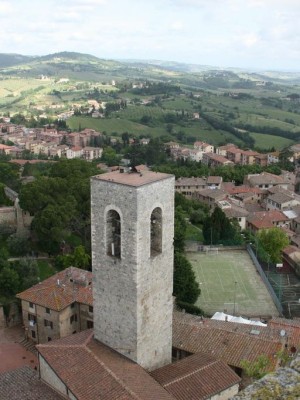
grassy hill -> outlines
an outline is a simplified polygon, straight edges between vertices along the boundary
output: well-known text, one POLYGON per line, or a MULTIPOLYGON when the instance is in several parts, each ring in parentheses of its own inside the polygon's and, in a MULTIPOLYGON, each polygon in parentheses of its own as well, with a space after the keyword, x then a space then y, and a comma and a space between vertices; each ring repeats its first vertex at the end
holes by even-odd
POLYGON ((100 59, 91 55, 72 52, 62 52, 40 57, 33 57, 10 54, 0 54, 0 115, 21 113, 29 117, 43 115, 56 118, 59 113, 73 109, 80 108, 86 114, 89 100, 96 100, 101 104, 126 102, 127 107, 110 113, 104 118, 98 119, 84 114, 67 120, 69 127, 74 130, 86 127, 91 127, 117 135, 127 131, 134 136, 159 136, 189 144, 196 140, 205 140, 215 144, 233 142, 246 147, 257 147, 265 149, 275 147, 279 149, 300 140, 300 73, 258 72, 231 69, 225 70, 213 67, 149 60, 133 60, 121 61, 100 59), (200 119, 194 118, 194 113, 199 113, 200 119))

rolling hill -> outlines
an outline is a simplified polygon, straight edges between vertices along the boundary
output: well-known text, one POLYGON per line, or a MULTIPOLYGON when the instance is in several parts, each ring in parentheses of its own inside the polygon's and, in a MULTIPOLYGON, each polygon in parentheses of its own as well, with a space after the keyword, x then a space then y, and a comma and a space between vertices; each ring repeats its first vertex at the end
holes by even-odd
POLYGON ((205 140, 215 144, 233 142, 245 147, 280 148, 300 140, 300 74, 295 72, 249 71, 154 60, 107 60, 98 58, 92 55, 73 52, 62 52, 41 56, 26 56, 15 54, 0 54, 0 115, 20 113, 29 116, 47 115, 51 119, 64 112, 76 108, 81 108, 80 115, 67 121, 72 130, 89 126, 118 135, 126 131, 134 135, 162 136, 190 144, 194 140, 205 140), (102 104, 110 103, 117 104, 123 101, 127 104, 126 110, 115 110, 103 119, 93 118, 84 110, 88 110, 88 100, 96 100, 102 104), (199 114, 200 119, 194 119, 193 114, 199 114))

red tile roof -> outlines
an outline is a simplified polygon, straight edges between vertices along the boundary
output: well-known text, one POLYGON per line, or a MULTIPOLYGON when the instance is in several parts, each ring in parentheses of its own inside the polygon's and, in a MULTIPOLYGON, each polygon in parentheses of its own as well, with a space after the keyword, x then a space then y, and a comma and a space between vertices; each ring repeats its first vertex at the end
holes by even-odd
POLYGON ((220 176, 208 176, 207 179, 207 184, 218 184, 222 183, 223 178, 220 176))
POLYGON ((85 303, 83 304, 93 305, 92 286, 92 272, 73 267, 70 267, 62 271, 24 291, 18 294, 17 297, 25 301, 31 302, 56 311, 59 311, 65 308, 74 302, 85 303))
POLYGON ((93 338, 93 331, 89 330, 59 340, 50 342, 46 344, 37 346, 39 353, 46 361, 68 388, 76 397, 79 400, 151 400, 174 400, 174 397, 170 394, 155 381, 142 367, 111 349, 93 338))
POLYGON ((289 221, 288 217, 285 216, 281 211, 277 210, 271 210, 269 211, 260 211, 249 214, 247 221, 252 225, 258 229, 265 229, 274 227, 274 222, 284 222, 289 221))
POLYGON ((238 384, 241 380, 232 369, 222 362, 202 353, 198 353, 151 372, 151 376, 155 379, 170 393, 177 399, 196 399, 198 400, 210 398, 233 386, 238 384))
POLYGON ((255 187, 251 187, 246 185, 242 185, 240 186, 236 186, 232 187, 227 190, 229 194, 233 195, 235 194, 246 193, 261 194, 264 192, 260 189, 255 187))
POLYGON ((194 316, 175 312, 173 315, 173 347, 187 351, 191 353, 203 352, 223 361, 230 366, 241 367, 241 360, 255 361, 258 355, 264 354, 268 356, 270 360, 273 370, 275 368, 277 360, 274 356, 282 347, 279 333, 277 339, 271 339, 266 335, 260 335, 263 327, 258 327, 248 326, 248 332, 244 331, 236 331, 232 328, 239 330, 239 327, 234 326, 229 322, 202 320, 194 316), (228 324, 231 328, 224 329, 224 324, 228 324), (256 331, 260 334, 250 333, 256 331))
POLYGON ((18 369, 0 374, 0 398, 4 400, 6 399, 15 400, 63 400, 64 398, 51 388, 40 380, 36 371, 31 368, 26 366, 18 369))

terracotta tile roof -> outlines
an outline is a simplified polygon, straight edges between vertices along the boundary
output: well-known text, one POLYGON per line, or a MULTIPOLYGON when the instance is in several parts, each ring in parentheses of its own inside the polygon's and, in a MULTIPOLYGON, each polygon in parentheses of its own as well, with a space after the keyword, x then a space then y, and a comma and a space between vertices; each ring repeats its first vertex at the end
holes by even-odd
POLYGON ((227 193, 222 189, 209 189, 209 188, 207 189, 199 190, 197 194, 198 197, 205 197, 216 200, 222 200, 226 198, 227 197, 227 193))
POLYGON ((300 346, 300 320, 293 319, 293 320, 286 319, 282 318, 273 318, 273 319, 269 321, 268 325, 272 328, 282 331, 283 330, 285 331, 288 344, 289 347, 295 347, 299 352, 300 346))
POLYGON ((254 155, 255 158, 263 160, 266 159, 268 159, 268 155, 267 154, 263 154, 257 153, 254 155))
POLYGON ((47 385, 40 380, 36 371, 29 367, 27 366, 11 371, 0 374, 0 398, 4 400, 6 399, 15 400, 61 400, 64 398, 61 396, 47 385))
POLYGON ((193 177, 187 178, 189 177, 181 177, 177 179, 175 183, 175 186, 206 186, 206 180, 202 178, 193 177))
POLYGON ((227 217, 228 218, 232 218, 247 217, 249 213, 246 209, 232 204, 230 208, 224 208, 223 211, 227 217))
POLYGON ((16 295, 17 297, 23 300, 49 308, 56 311, 59 311, 65 308, 74 302, 85 303, 83 304, 93 305, 92 286, 92 272, 73 267, 70 267, 62 271, 22 292, 16 295))
POLYGON ((47 344, 37 346, 39 353, 56 373, 78 400, 171 400, 175 398, 170 394, 155 381, 142 367, 94 339, 92 330, 88 330, 59 340, 50 342, 47 344))
POLYGON ((237 374, 229 367, 221 361, 213 358, 205 354, 198 353, 151 372, 151 376, 155 379, 170 393, 177 399, 206 399, 218 394, 234 385, 238 384, 241 380, 237 374))
POLYGON ((205 157, 206 157, 214 161, 216 161, 220 163, 233 165, 234 163, 226 158, 220 155, 213 153, 205 153, 205 157))
POLYGON ((230 149, 232 148, 236 148, 237 146, 231 143, 221 146, 217 147, 217 149, 224 150, 230 149))
POLYGON ((245 327, 232 326, 230 322, 214 321, 205 319, 200 321, 199 317, 192 316, 180 313, 173 313, 173 347, 187 351, 191 353, 203 352, 223 361, 230 366, 241 367, 241 361, 244 360, 254 361, 258 355, 264 354, 269 357, 273 369, 275 368, 277 359, 273 355, 283 348, 280 339, 271 339, 266 335, 264 336, 260 335, 261 327, 257 328, 250 325, 247 332, 245 327), (231 328, 225 328, 224 324, 231 325, 231 328), (260 334, 250 333, 258 330, 260 334))
POLYGON ((243 150, 240 149, 236 147, 232 147, 227 149, 227 154, 230 153, 235 154, 239 154, 243 153, 243 150))
POLYGON ((246 156, 261 156, 261 154, 255 151, 249 150, 245 150, 247 151, 242 151, 242 154, 246 156))
POLYGON ((250 213, 247 219, 248 222, 252 225, 259 229, 265 229, 274 227, 274 222, 284 222, 289 220, 281 211, 277 210, 272 210, 268 211, 261 211, 250 213))
POLYGON ((290 245, 286 247, 282 250, 283 255, 284 254, 290 255, 296 252, 300 252, 300 249, 299 248, 295 246, 290 245))
POLYGON ((196 141, 195 143, 194 141, 194 146, 201 147, 203 147, 212 146, 212 145, 205 142, 200 141, 196 141))
POLYGON ((73 151, 79 151, 83 150, 82 147, 78 146, 75 146, 70 149, 73 151))
POLYGON ((293 200, 297 200, 294 197, 286 193, 280 192, 278 192, 268 196, 268 200, 273 201, 279 204, 282 204, 293 200))
POLYGON ((231 188, 228 189, 228 191, 231 195, 236 194, 247 193, 260 194, 264 192, 260 189, 255 187, 251 187, 246 185, 242 185, 240 186, 235 186, 231 188))
POLYGON ((280 184, 284 183, 284 179, 280 176, 265 172, 264 172, 260 174, 247 175, 248 179, 251 185, 268 184, 280 184))
POLYGON ((208 176, 207 180, 207 184, 221 184, 223 179, 221 176, 208 176))

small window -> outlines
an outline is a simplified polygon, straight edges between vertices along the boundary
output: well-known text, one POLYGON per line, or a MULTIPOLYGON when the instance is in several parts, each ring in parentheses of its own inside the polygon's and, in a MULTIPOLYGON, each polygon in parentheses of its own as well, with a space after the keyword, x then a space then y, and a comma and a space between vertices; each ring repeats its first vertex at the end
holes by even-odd
POLYGON ((120 258, 121 256, 121 221, 120 216, 118 212, 114 210, 110 210, 107 214, 106 224, 107 232, 106 236, 107 250, 107 255, 114 257, 120 258))
POLYGON ((53 329, 53 322, 48 320, 44 319, 44 326, 47 327, 51 327, 49 328, 53 329))
POLYGON ((89 306, 89 312, 92 313, 93 313, 93 306, 89 306))
POLYGON ((93 321, 91 321, 87 320, 87 329, 92 329, 94 325, 93 326, 93 321))
POLYGON ((71 306, 72 310, 75 306, 75 303, 72 303, 71 306))
POLYGON ((34 303, 30 302, 29 303, 29 307, 34 309, 35 307, 34 303))
POLYGON ((155 208, 152 213, 151 215, 150 222, 150 252, 152 257, 162 252, 162 210, 159 208, 155 208))
POLYGON ((51 337, 47 337, 48 342, 52 340, 52 338, 51 337))
POLYGON ((77 322, 77 314, 75 314, 71 316, 70 319, 70 324, 74 323, 72 322, 77 322))
POLYGON ((52 313, 51 312, 49 308, 46 308, 46 313, 48 314, 52 313))
POLYGON ((33 337, 35 340, 36 336, 36 333, 33 329, 31 332, 32 339, 33 337))
POLYGON ((28 320, 30 321, 34 321, 32 322, 36 323, 36 316, 29 313, 28 314, 28 320))

